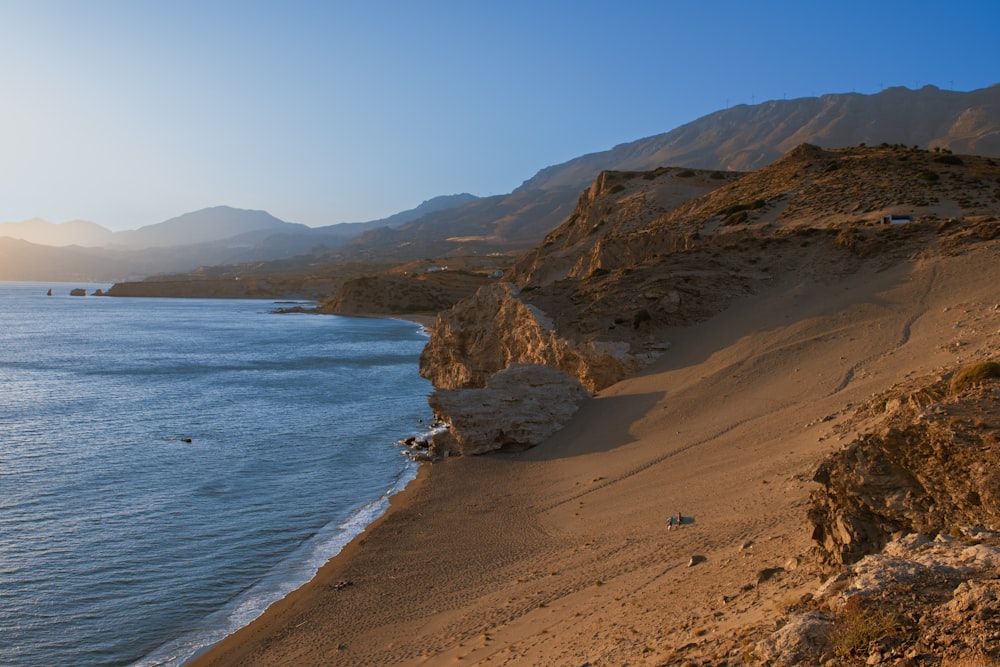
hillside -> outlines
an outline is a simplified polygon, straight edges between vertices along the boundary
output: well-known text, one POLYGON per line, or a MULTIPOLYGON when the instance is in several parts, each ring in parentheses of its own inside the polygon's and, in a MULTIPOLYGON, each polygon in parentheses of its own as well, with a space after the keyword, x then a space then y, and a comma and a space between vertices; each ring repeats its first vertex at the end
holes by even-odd
POLYGON ((740 105, 712 113, 668 132, 644 138, 543 169, 520 187, 526 190, 541 190, 590 183, 601 170, 649 170, 665 165, 750 172, 767 165, 804 142, 830 149, 849 145, 886 143, 1000 157, 1000 84, 968 92, 945 91, 929 85, 915 91, 897 86, 872 95, 848 93, 787 100, 774 100, 755 105, 740 105))
POLYGON ((997 187, 1000 165, 990 158, 965 156, 893 146, 861 147, 828 151, 804 144, 768 167, 741 177, 666 212, 656 203, 664 181, 634 173, 602 175, 568 220, 516 263, 509 276, 512 286, 479 292, 475 301, 442 315, 425 350, 421 372, 439 387, 482 386, 490 375, 513 363, 554 363, 592 390, 599 390, 642 367, 664 351, 664 329, 694 323, 716 314, 735 298, 761 288, 781 275, 849 271, 872 256, 888 263, 928 245, 949 247, 996 235, 997 187), (881 225, 883 213, 912 213, 917 222, 910 225, 881 225))
MULTIPOLYGON (((735 107, 711 114, 674 130, 545 168, 510 194, 480 199, 462 195, 445 198, 446 207, 437 209, 438 197, 413 210, 424 214, 392 216, 383 221, 334 225, 301 233, 273 232, 190 250, 205 258, 193 266, 247 262, 255 263, 301 255, 304 265, 391 261, 400 264, 419 259, 441 259, 478 254, 522 252, 530 249, 571 214, 582 190, 587 189, 601 171, 630 171, 674 167, 691 167, 719 173, 738 172, 762 167, 803 142, 831 148, 862 143, 930 147, 1000 157, 1000 86, 964 93, 926 87, 916 91, 897 87, 875 95, 840 94, 735 107)), ((179 263, 168 272, 189 271, 179 263)), ((262 279, 270 269, 265 265, 259 268, 262 279)))
POLYGON ((849 145, 889 143, 1000 157, 1000 85, 969 92, 942 91, 930 85, 918 90, 891 88, 874 95, 834 94, 813 98, 773 101, 752 106, 742 105, 710 114, 666 133, 642 139, 542 169, 509 195, 493 197, 422 219, 419 224, 404 225, 390 232, 362 237, 350 246, 350 253, 390 254, 401 259, 412 251, 427 253, 438 249, 437 256, 494 250, 523 250, 534 245, 569 214, 581 190, 587 188, 602 171, 652 170, 663 167, 687 167, 711 171, 734 172, 758 170, 804 142, 832 149, 849 145))
POLYGON ((518 263, 510 282, 492 282, 436 319, 421 368, 439 387, 430 401, 450 427, 428 445, 431 460, 383 518, 324 568, 316 579, 198 660, 195 665, 342 664, 485 665, 994 665, 999 664, 1000 532, 997 483, 1000 238, 999 166, 988 158, 887 146, 827 150, 802 145, 775 163, 663 212, 656 195, 676 178, 712 178, 705 175, 606 173, 597 180, 565 223, 518 263), (913 223, 882 225, 882 212, 912 212, 913 223), (559 421, 547 436, 541 418, 559 421))

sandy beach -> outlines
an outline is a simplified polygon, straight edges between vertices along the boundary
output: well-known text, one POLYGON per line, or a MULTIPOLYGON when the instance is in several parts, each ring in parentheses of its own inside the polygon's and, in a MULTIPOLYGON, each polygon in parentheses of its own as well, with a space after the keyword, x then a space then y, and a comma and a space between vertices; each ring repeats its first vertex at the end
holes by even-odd
POLYGON ((679 665, 679 654, 712 657, 744 632, 814 590, 821 581, 806 515, 812 475, 821 458, 851 440, 852 434, 837 428, 856 404, 906 378, 930 374, 998 347, 996 250, 985 244, 963 255, 900 263, 882 271, 871 267, 826 283, 797 282, 794 276, 739 301, 709 321, 669 332, 670 350, 641 374, 605 389, 584 404, 570 425, 539 447, 522 453, 451 459, 423 466, 417 480, 393 499, 391 509, 322 569, 314 580, 271 607, 262 617, 195 660, 193 665, 679 665), (680 512, 685 524, 668 531, 665 519, 680 512))

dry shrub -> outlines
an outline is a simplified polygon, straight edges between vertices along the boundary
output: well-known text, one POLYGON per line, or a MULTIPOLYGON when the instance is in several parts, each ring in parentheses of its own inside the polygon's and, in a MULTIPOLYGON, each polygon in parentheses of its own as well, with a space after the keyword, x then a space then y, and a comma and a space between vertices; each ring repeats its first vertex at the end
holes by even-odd
POLYGON ((869 604, 858 595, 849 599, 837 615, 829 639, 836 656, 845 660, 855 657, 866 656, 870 644, 883 638, 900 634, 901 620, 898 615, 890 611, 883 610, 869 604))
POLYGON ((960 369, 951 380, 951 387, 954 393, 960 392, 971 385, 982 382, 991 378, 1000 378, 1000 363, 990 361, 988 362, 980 362, 966 366, 960 369))

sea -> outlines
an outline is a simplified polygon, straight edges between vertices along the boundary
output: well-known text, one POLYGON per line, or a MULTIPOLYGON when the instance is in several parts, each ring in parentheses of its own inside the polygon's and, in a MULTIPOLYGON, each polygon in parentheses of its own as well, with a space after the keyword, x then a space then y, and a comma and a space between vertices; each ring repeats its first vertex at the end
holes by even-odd
POLYGON ((27 283, 0 283, 0 665, 13 667, 54 665, 137 666, 179 665, 260 615, 271 604, 310 579, 320 566, 387 509, 390 496, 416 477, 416 464, 403 454, 403 439, 428 432, 433 418, 426 400, 432 387, 417 374, 419 355, 427 339, 419 325, 403 321, 273 312, 287 304, 256 300, 117 298, 91 295, 111 285, 27 283), (88 296, 69 296, 72 288, 83 288, 88 296))

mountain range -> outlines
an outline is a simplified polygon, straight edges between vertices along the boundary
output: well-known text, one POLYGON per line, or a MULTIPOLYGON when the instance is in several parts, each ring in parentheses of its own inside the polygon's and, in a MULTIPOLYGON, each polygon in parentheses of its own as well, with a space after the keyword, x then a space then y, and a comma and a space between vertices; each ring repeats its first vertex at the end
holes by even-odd
POLYGON ((313 228, 280 220, 268 213, 217 206, 128 232, 111 232, 91 222, 74 221, 57 225, 39 220, 0 224, 0 280, 84 280, 98 282, 194 270, 201 266, 282 260, 299 255, 330 262, 361 261, 375 257, 403 261, 424 257, 444 257, 528 250, 570 215, 581 192, 604 170, 646 170, 669 166, 725 171, 753 170, 770 163, 795 146, 807 142, 824 148, 883 143, 909 145, 1000 157, 1000 84, 969 92, 944 91, 929 85, 918 90, 891 88, 874 95, 837 94, 736 106, 707 115, 666 133, 633 141, 542 169, 509 194, 485 198, 464 194, 432 198, 415 208, 381 220, 313 228))

